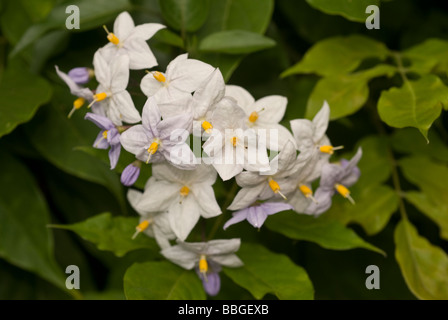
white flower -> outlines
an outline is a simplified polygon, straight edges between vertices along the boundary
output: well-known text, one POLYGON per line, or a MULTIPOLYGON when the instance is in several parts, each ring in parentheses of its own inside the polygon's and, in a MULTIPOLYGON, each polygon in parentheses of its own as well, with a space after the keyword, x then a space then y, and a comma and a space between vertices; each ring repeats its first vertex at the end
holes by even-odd
POLYGON ((175 101, 182 99, 187 99, 213 71, 215 69, 208 64, 194 59, 188 59, 188 54, 182 54, 177 57, 168 64, 165 74, 157 71, 148 73, 141 81, 141 89, 146 96, 155 98, 158 103, 163 103, 175 101))
POLYGON ((146 211, 140 206, 140 202, 142 199, 143 193, 137 190, 129 189, 127 196, 129 202, 136 212, 140 215, 140 219, 139 224, 136 228, 136 232, 133 238, 135 238, 139 233, 143 232, 150 237, 155 238, 157 242, 162 249, 170 247, 169 240, 177 239, 171 228, 168 218, 168 212, 154 212, 146 211))
POLYGON ((123 12, 115 19, 113 33, 111 33, 106 29, 108 33, 107 37, 110 42, 99 50, 105 58, 106 62, 110 62, 120 55, 126 55, 130 58, 129 67, 131 69, 140 69, 151 68, 157 65, 156 59, 149 47, 146 41, 150 39, 155 33, 161 29, 165 28, 165 26, 157 23, 148 23, 137 26, 135 26, 132 18, 128 12, 123 12))
POLYGON ((246 123, 249 128, 253 128, 260 134, 262 129, 266 130, 266 145, 268 149, 277 151, 289 140, 295 141, 292 135, 284 126, 279 124, 285 114, 287 103, 287 98, 282 96, 276 95, 267 96, 256 101, 248 91, 241 87, 233 85, 226 85, 226 96, 229 96, 235 99, 240 107, 244 110, 246 117, 246 123), (271 142, 270 130, 277 130, 278 140, 273 137, 271 142))
POLYGON ((109 65, 98 50, 94 56, 94 65, 96 78, 99 83, 93 100, 91 104, 98 104, 104 111, 107 117, 116 125, 122 125, 122 122, 135 123, 141 121, 140 115, 136 108, 130 95, 126 90, 129 79, 129 58, 125 55, 117 57, 109 65))
POLYGON ((147 184, 142 198, 138 205, 140 209, 148 212, 155 211, 168 211, 168 218, 173 231, 180 240, 185 240, 198 221, 201 216, 205 218, 210 218, 221 214, 221 210, 216 201, 214 191, 212 187, 217 177, 215 170, 211 166, 203 165, 199 165, 195 170, 180 170, 168 164, 154 164, 152 168, 153 174, 147 184))
POLYGON ((244 171, 236 177, 237 184, 242 188, 235 197, 228 209, 233 210, 238 210, 246 208, 252 204, 257 200, 265 200, 273 198, 281 199, 286 199, 285 195, 295 190, 296 182, 294 176, 307 162, 304 160, 297 160, 296 150, 294 144, 288 140, 280 153, 270 163, 271 170, 261 175, 254 172, 244 171))
POLYGON ((211 117, 211 122, 213 129, 210 136, 203 146, 204 152, 211 158, 206 160, 211 163, 217 171, 223 180, 228 180, 241 172, 245 169, 251 171, 267 171, 269 168, 269 160, 267 154, 266 146, 259 142, 255 131, 247 129, 245 122, 245 116, 244 112, 236 103, 234 99, 225 97, 227 98, 222 99, 211 117))

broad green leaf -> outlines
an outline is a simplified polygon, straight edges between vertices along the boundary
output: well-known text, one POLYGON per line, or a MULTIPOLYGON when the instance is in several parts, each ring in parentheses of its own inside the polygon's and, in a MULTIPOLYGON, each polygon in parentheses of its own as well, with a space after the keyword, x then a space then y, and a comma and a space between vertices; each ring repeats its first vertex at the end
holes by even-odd
POLYGON ((318 81, 308 100, 306 118, 312 118, 321 108, 325 100, 329 103, 331 110, 330 117, 332 120, 341 118, 352 114, 359 110, 364 105, 368 98, 369 94, 368 82, 373 78, 383 76, 391 76, 396 72, 396 68, 392 66, 380 64, 370 69, 347 75, 342 74, 325 77, 318 81))
POLYGON ((215 33, 208 36, 202 40, 199 46, 199 50, 206 52, 217 52, 231 54, 246 54, 265 49, 275 46, 275 41, 259 34, 252 32, 241 30, 231 30, 229 31, 224 31, 215 33))
POLYGON ((139 234, 134 240, 132 237, 135 232, 139 221, 137 217, 112 217, 110 213, 103 213, 86 220, 72 225, 53 225, 52 227, 63 229, 70 230, 76 233, 85 240, 92 242, 101 250, 113 252, 116 256, 121 257, 131 251, 139 249, 149 249, 155 252, 159 250, 155 240, 143 234, 139 234))
POLYGON ((207 18, 209 7, 209 0, 159 0, 159 2, 162 14, 168 25, 176 30, 181 30, 183 33, 188 32, 193 32, 199 29, 204 23, 207 18))
POLYGON ((409 59, 411 64, 408 68, 409 71, 413 71, 419 73, 429 73, 433 71, 439 71, 448 72, 448 41, 434 38, 435 39, 429 39, 424 42, 413 47, 403 52, 403 57, 409 59))
POLYGON ((181 48, 184 46, 182 38, 178 36, 178 35, 167 29, 161 29, 156 33, 152 39, 155 40, 159 41, 163 43, 181 48))
POLYGON ((70 174, 89 181, 103 185, 111 191, 125 210, 125 202, 122 190, 123 189, 117 174, 110 170, 110 165, 106 165, 101 161, 81 151, 74 150, 80 146, 91 146, 97 134, 99 129, 92 123, 83 119, 81 114, 75 114, 71 119, 67 119, 67 114, 71 106, 69 91, 55 86, 56 92, 53 102, 41 109, 33 121, 26 126, 26 131, 32 144, 47 160, 60 169, 70 174))
POLYGON ((444 198, 437 202, 433 200, 425 194, 420 192, 411 192, 413 191, 405 193, 405 199, 415 206, 418 209, 424 213, 436 223, 440 226, 440 236, 448 241, 448 205, 444 198))
POLYGON ((202 300, 206 299, 206 295, 199 278, 193 270, 185 270, 167 261, 159 262, 135 263, 126 271, 124 278, 124 290, 127 299, 134 300, 202 300))
POLYGON ((223 268, 223 272, 236 283, 249 291, 257 299, 262 299, 266 294, 270 293, 276 296, 280 299, 291 300, 308 300, 313 299, 314 291, 312 284, 305 270, 301 267, 294 264, 286 255, 274 253, 259 244, 247 243, 243 243, 237 254, 243 262, 244 266, 237 268, 223 268))
POLYGON ((426 155, 431 157, 437 160, 444 161, 448 161, 448 148, 439 137, 434 130, 429 132, 429 138, 430 142, 428 143, 422 139, 419 133, 415 130, 411 128, 405 128, 400 130, 396 130, 392 136, 391 141, 393 149, 399 152, 409 154, 422 155, 426 155))
POLYGON ((3 150, 0 158, 0 165, 2 172, 0 176, 0 256, 12 264, 29 271, 35 273, 61 289, 65 289, 65 278, 54 259, 53 252, 54 246, 52 236, 46 225, 51 221, 45 200, 32 176, 28 170, 21 162, 3 150))
POLYGON ((0 96, 2 100, 0 107, 0 137, 11 132, 20 124, 29 121, 34 115, 39 107, 50 100, 52 93, 49 83, 44 79, 29 72, 26 67, 18 63, 10 63, 0 79, 0 96))
POLYGON ((317 218, 289 211, 271 216, 267 219, 265 225, 271 230, 282 234, 289 238, 297 240, 302 240, 314 242, 326 249, 341 250, 345 250, 357 248, 362 248, 377 252, 384 255, 382 250, 366 242, 356 234, 353 230, 346 227, 341 222, 328 220, 324 216, 317 218))
POLYGON ((422 194, 416 193, 408 193, 406 198, 430 218, 440 226, 442 237, 447 238, 448 232, 447 224, 448 218, 448 207, 446 199, 448 199, 448 166, 436 163, 425 157, 419 156, 400 159, 399 164, 406 179, 421 188, 422 194))
POLYGON ((378 102, 378 111, 381 118, 388 125, 396 128, 413 127, 417 128, 428 141, 428 131, 434 120, 438 118, 442 110, 442 106, 448 104, 448 89, 437 76, 428 74, 415 81, 405 81, 402 87, 398 88, 394 87, 387 91, 383 91, 378 102))
MULTIPOLYGON (((80 31, 84 31, 98 27, 114 18, 121 12, 129 9, 129 4, 128 0, 116 0, 112 1, 104 0, 74 0, 68 4, 78 6, 80 11, 80 31)), ((20 52, 35 41, 48 32, 54 29, 66 29, 66 25, 65 25, 68 14, 65 12, 68 5, 67 3, 62 3, 55 7, 54 7, 45 20, 40 23, 32 25, 24 34, 11 53, 11 57, 20 52)))
POLYGON ((281 76, 284 77, 296 74, 303 74, 314 73, 323 76, 341 76, 354 70, 360 65, 362 61, 368 58, 376 58, 381 60, 385 59, 388 54, 388 50, 384 44, 363 36, 357 35, 352 35, 345 37, 339 36, 326 39, 317 43, 307 51, 303 59, 295 65, 283 72, 281 76))
POLYGON ((440 248, 431 244, 428 240, 420 236, 415 228, 407 219, 403 219, 398 225, 395 231, 395 241, 396 247, 395 256, 401 269, 402 273, 409 288, 418 299, 439 300, 444 300, 448 299, 448 257, 444 251, 440 248))
POLYGON ((366 14, 366 8, 370 5, 374 5, 379 6, 381 0, 358 0, 354 1, 350 0, 306 0, 310 5, 319 10, 325 13, 333 15, 340 15, 347 19, 351 21, 360 22, 365 22, 369 14, 366 14))

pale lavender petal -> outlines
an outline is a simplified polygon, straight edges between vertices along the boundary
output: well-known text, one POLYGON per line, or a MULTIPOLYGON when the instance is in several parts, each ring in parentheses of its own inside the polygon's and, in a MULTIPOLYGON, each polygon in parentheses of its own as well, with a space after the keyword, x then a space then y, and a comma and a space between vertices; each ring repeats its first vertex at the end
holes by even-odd
POLYGON ((225 230, 230 226, 234 224, 238 223, 246 219, 247 219, 248 213, 248 208, 241 210, 233 213, 233 217, 227 221, 224 225, 223 229, 225 230))
POLYGON ((201 276, 203 286, 206 293, 210 296, 215 296, 219 293, 220 289, 221 282, 220 281, 220 277, 218 273, 214 272, 210 272, 206 274, 206 278, 202 276, 202 278, 201 276))
POLYGON ((281 202, 264 202, 266 203, 262 203, 260 206, 267 215, 271 215, 279 212, 288 210, 292 210, 294 208, 290 204, 281 202))
POLYGON ((78 67, 72 69, 68 72, 68 76, 78 85, 85 84, 88 82, 89 82, 90 77, 90 73, 88 68, 84 67, 78 67))
POLYGON ((311 204, 305 209, 305 213, 307 214, 311 214, 317 216, 321 214, 329 209, 332 203, 332 197, 334 194, 334 188, 330 189, 330 190, 319 188, 315 191, 314 197, 316 201, 317 202, 311 202, 311 204))
POLYGON ((117 145, 112 145, 109 151, 109 158, 111 166, 111 170, 115 168, 119 158, 121 150, 121 145, 119 144, 117 145))
POLYGON ((126 186, 130 186, 134 184, 137 180, 139 176, 140 172, 140 167, 136 165, 133 163, 131 163, 124 169, 121 175, 120 179, 122 184, 126 186))
POLYGON ((326 164, 324 165, 323 165, 321 173, 320 186, 321 189, 333 189, 335 184, 339 182, 344 175, 345 171, 346 170, 339 165, 337 164, 326 164))
POLYGON ((249 207, 248 210, 247 221, 251 224, 256 228, 260 228, 264 223, 267 217, 267 213, 259 206, 252 206, 254 207, 249 207))
POLYGON ((111 128, 113 129, 108 130, 107 136, 107 140, 108 142, 111 146, 116 145, 120 145, 120 135, 117 129, 115 128, 111 128))
POLYGON ((83 97, 85 99, 89 101, 93 100, 93 94, 91 90, 87 88, 84 88, 75 83, 67 74, 59 70, 58 66, 55 66, 56 71, 58 75, 66 84, 69 87, 71 94, 79 97, 83 97))
POLYGON ((88 120, 94 123, 95 125, 104 130, 109 130, 115 128, 115 126, 111 120, 104 116, 102 116, 98 114, 91 113, 87 113, 84 119, 88 120))
POLYGON ((105 131, 100 131, 100 132, 94 142, 93 147, 99 149, 107 149, 109 148, 109 144, 107 141, 107 139, 104 139, 103 132, 105 131))
POLYGON ((152 136, 157 137, 158 135, 157 126, 161 121, 161 115, 155 99, 153 97, 149 97, 151 98, 148 98, 143 108, 142 117, 142 124, 144 128, 152 133, 152 136))

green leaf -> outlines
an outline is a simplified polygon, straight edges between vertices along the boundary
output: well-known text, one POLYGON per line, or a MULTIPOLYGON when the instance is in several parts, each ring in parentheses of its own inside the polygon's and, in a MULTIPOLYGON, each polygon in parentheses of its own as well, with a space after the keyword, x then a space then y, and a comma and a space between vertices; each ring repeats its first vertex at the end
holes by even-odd
POLYGON ((435 202, 427 195, 423 193, 419 192, 411 192, 413 191, 405 193, 405 199, 415 206, 418 209, 424 213, 436 223, 440 226, 440 236, 446 240, 448 240, 448 206, 445 200, 435 202))
POLYGON ((209 0, 159 0, 159 2, 162 14, 168 25, 176 30, 180 30, 183 32, 193 32, 198 30, 204 23, 207 18, 209 7, 209 0))
POLYGON ((0 137, 11 132, 20 124, 29 121, 34 115, 39 107, 50 100, 52 92, 51 88, 47 81, 40 77, 30 73, 26 67, 18 63, 10 63, 0 79, 0 94, 2 101, 0 108, 0 137))
POLYGON ((435 39, 429 39, 403 52, 403 57, 409 59, 410 59, 411 64, 408 68, 409 71, 411 71, 423 74, 425 73, 429 73, 433 71, 439 71, 448 72, 448 41, 434 38, 435 39))
POLYGON ((26 167, 19 161, 3 150, 0 159, 0 166, 2 170, 0 177, 0 256, 16 266, 37 274, 56 286, 65 290, 65 278, 54 259, 53 252, 54 246, 52 237, 47 225, 51 220, 45 200, 32 176, 26 167))
POLYGON ((447 225, 448 217, 448 206, 446 200, 448 197, 448 187, 446 182, 448 181, 448 168, 444 165, 436 163, 425 157, 419 156, 400 159, 399 164, 406 179, 421 188, 422 194, 416 193, 407 193, 406 198, 436 223, 441 227, 441 236, 447 239, 448 231, 447 225))
POLYGON ((117 174, 110 170, 110 166, 105 164, 101 161, 83 152, 74 150, 80 146, 91 146, 99 130, 94 124, 84 120, 80 114, 76 114, 70 119, 66 118, 72 103, 69 102, 71 98, 69 92, 58 87, 56 91, 55 98, 53 102, 41 109, 33 121, 26 126, 26 132, 29 137, 32 144, 47 160, 60 169, 68 173, 78 177, 104 186, 112 192, 122 206, 122 210, 125 210, 125 202, 122 190, 123 189, 117 174))
POLYGON ((411 127, 415 127, 422 133, 426 140, 428 140, 428 131, 434 120, 438 118, 442 109, 442 105, 448 105, 448 89, 437 76, 428 74, 415 81, 405 81, 402 87, 398 88, 393 87, 387 91, 383 91, 378 102, 378 111, 382 120, 390 126, 398 128, 411 127))
POLYGON ((306 118, 312 118, 321 108, 325 100, 329 103, 331 110, 330 117, 332 120, 342 118, 352 114, 359 110, 365 103, 369 96, 369 91, 368 82, 373 78, 383 76, 392 76, 396 71, 395 67, 388 65, 380 64, 370 69, 347 75, 342 74, 325 77, 318 81, 308 100, 306 118))
POLYGON ((431 244, 428 240, 420 236, 415 228, 407 219, 403 219, 398 225, 394 235, 396 247, 395 255, 407 285, 414 295, 420 299, 439 300, 444 300, 448 299, 448 257, 444 251, 440 248, 431 244))
POLYGON ((127 299, 136 300, 204 300, 206 297, 201 281, 194 271, 183 269, 167 261, 159 262, 135 263, 127 270, 124 276, 124 290, 127 299))
POLYGON ((178 36, 178 35, 167 29, 161 29, 156 33, 152 39, 170 45, 181 48, 184 46, 182 38, 178 36))
POLYGON ((422 155, 426 155, 440 161, 448 161, 448 148, 443 142, 437 134, 433 130, 429 132, 429 138, 430 142, 428 143, 422 139, 419 133, 415 130, 411 128, 405 128, 400 130, 396 130, 392 136, 391 141, 393 149, 399 152, 409 154, 422 155))
POLYGON ((233 30, 229 31, 226 31, 214 33, 202 40, 199 46, 199 50, 206 52, 218 52, 230 54, 246 54, 269 48, 275 46, 275 41, 259 34, 247 31, 239 30, 233 30))
POLYGON ((116 256, 121 257, 131 251, 139 249, 149 249, 155 252, 159 250, 155 240, 143 234, 138 235, 135 239, 131 239, 139 222, 138 217, 112 217, 110 213, 103 213, 86 220, 72 225, 52 225, 52 227, 63 229, 70 230, 76 233, 85 240, 92 242, 101 250, 113 252, 116 256))
POLYGON ((261 245, 249 243, 243 243, 238 253, 238 255, 244 263, 244 266, 237 268, 223 268, 223 272, 236 283, 249 291, 257 299, 262 299, 266 294, 270 293, 276 295, 279 299, 292 300, 308 300, 313 299, 314 291, 312 284, 305 270, 301 267, 296 265, 285 255, 271 252, 261 245))
MULTIPOLYGON (((75 0, 70 2, 70 5, 75 5, 79 7, 80 13, 80 31, 86 31, 101 26, 117 16, 121 12, 129 9, 129 4, 128 0, 116 0, 112 1, 104 0, 75 0)), ((17 54, 49 31, 56 29, 66 30, 66 20, 68 16, 66 12, 67 3, 62 3, 54 8, 43 22, 33 25, 28 29, 14 48, 10 55, 13 56, 17 54)))
POLYGON ((304 57, 300 62, 283 72, 281 76, 284 77, 296 74, 303 74, 314 73, 323 76, 334 76, 346 74, 354 70, 360 65, 362 61, 368 58, 376 58, 380 60, 385 59, 388 54, 388 50, 384 44, 363 36, 357 35, 353 35, 344 37, 340 36, 326 39, 317 43, 307 51, 304 57))
POLYGON ((366 8, 370 5, 374 5, 379 6, 381 0, 358 0, 354 1, 350 0, 306 0, 310 5, 319 10, 325 13, 333 15, 340 15, 347 19, 351 21, 360 22, 365 22, 369 14, 366 14, 366 8))
POLYGON ((299 214, 289 211, 271 216, 267 219, 265 225, 271 230, 282 234, 289 238, 297 240, 304 240, 314 242, 326 249, 341 250, 345 250, 357 248, 363 248, 385 255, 382 250, 366 242, 356 234, 353 230, 346 227, 341 223, 337 221, 332 221, 327 219, 323 216, 316 218, 309 216, 299 214))

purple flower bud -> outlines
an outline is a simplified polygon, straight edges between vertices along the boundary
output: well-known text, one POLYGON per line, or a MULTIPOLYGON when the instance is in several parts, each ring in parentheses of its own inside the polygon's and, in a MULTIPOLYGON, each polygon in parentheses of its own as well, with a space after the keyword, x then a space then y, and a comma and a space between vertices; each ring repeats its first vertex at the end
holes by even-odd
POLYGON ((125 186, 130 186, 134 184, 137 180, 139 176, 140 172, 140 163, 132 162, 134 163, 129 164, 123 171, 121 175, 121 183, 125 186))
POLYGON ((88 69, 90 68, 82 67, 72 68, 68 73, 68 75, 76 84, 80 85, 85 84, 89 81, 91 73, 92 72, 88 69))
POLYGON ((201 278, 204 289, 206 293, 210 296, 215 296, 219 293, 221 284, 220 282, 220 278, 219 273, 215 272, 211 272, 207 273, 206 278, 204 277, 201 278))

